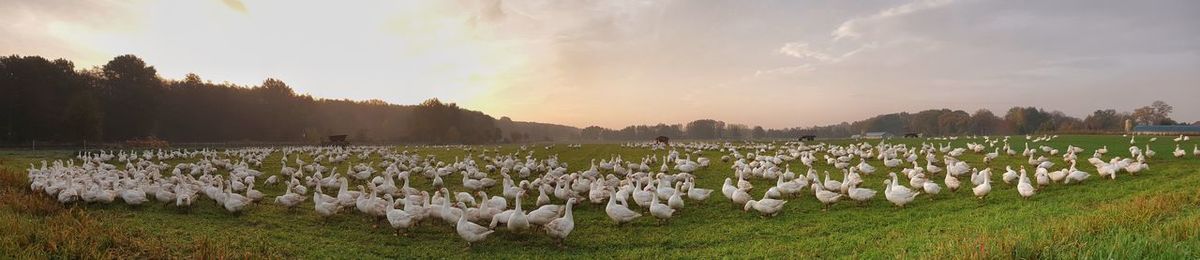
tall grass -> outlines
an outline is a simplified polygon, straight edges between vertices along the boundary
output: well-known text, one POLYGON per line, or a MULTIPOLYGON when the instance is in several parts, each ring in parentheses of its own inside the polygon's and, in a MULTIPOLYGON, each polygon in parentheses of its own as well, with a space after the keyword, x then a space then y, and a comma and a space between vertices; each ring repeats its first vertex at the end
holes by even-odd
POLYGON ((22 259, 65 258, 72 259, 108 259, 149 258, 153 259, 176 258, 186 256, 207 259, 221 259, 248 258, 252 256, 270 256, 270 252, 254 252, 234 249, 228 244, 206 238, 197 238, 196 242, 178 247, 163 243, 152 234, 147 234, 134 230, 121 228, 108 222, 104 216, 91 213, 74 205, 63 205, 43 194, 35 194, 28 189, 25 175, 0 167, 0 235, 0 256, 22 259))

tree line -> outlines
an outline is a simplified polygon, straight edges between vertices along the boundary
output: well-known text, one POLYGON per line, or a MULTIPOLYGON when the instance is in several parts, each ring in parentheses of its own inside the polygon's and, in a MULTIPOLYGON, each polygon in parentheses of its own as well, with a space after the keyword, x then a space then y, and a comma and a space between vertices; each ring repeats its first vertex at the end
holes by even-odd
POLYGON ((698 139, 758 139, 762 138, 791 139, 805 135, 814 135, 822 137, 847 137, 868 132, 886 132, 894 134, 916 133, 928 136, 1001 135, 1047 133, 1108 133, 1124 131, 1126 119, 1137 125, 1170 125, 1179 123, 1169 117, 1173 107, 1159 100, 1150 105, 1131 112, 1119 112, 1113 109, 1098 109, 1083 119, 1075 118, 1058 111, 1048 111, 1035 107, 1012 107, 1001 117, 986 109, 981 109, 971 113, 962 110, 934 109, 911 113, 904 112, 880 115, 854 122, 844 122, 832 125, 775 129, 765 129, 760 126, 751 127, 709 119, 695 120, 684 125, 678 124, 673 125, 659 124, 654 126, 642 125, 629 126, 618 130, 594 126, 581 129, 580 138, 587 140, 649 140, 660 135, 675 138, 698 139))
POLYGON ((318 142, 327 136, 345 134, 355 142, 457 143, 472 144, 512 142, 586 140, 649 140, 659 136, 690 139, 791 139, 799 136, 844 137, 867 132, 916 133, 933 136, 1026 134, 1056 132, 1120 132, 1128 120, 1144 125, 1178 124, 1169 116, 1173 108, 1161 100, 1128 113, 1107 109, 1098 110, 1082 119, 1034 107, 1012 107, 1001 117, 984 108, 971 113, 960 110, 941 109, 885 114, 858 121, 822 126, 769 129, 708 119, 696 120, 683 124, 634 125, 616 129, 593 126, 582 128, 542 123, 514 121, 504 116, 498 120, 484 113, 460 108, 456 104, 430 99, 416 105, 397 105, 378 100, 360 101, 316 98, 299 94, 280 79, 267 79, 255 87, 207 81, 192 73, 178 80, 161 78, 155 69, 134 55, 123 55, 95 68, 78 69, 71 61, 62 59, 50 60, 37 56, 14 56, 0 57, 0 144, 9 145, 37 142, 79 143, 84 142, 120 142, 133 139, 158 138, 174 142, 318 142))
POLYGON ((180 81, 158 77, 156 69, 133 55, 119 56, 97 68, 77 69, 71 61, 62 59, 50 60, 37 56, 14 56, 0 57, 0 143, 9 145, 36 142, 80 143, 85 142, 116 142, 151 137, 176 142, 318 142, 329 135, 347 134, 353 141, 440 143, 491 143, 504 139, 495 119, 481 112, 463 109, 454 104, 431 99, 417 105, 396 105, 377 100, 359 101, 314 98, 308 95, 297 95, 283 80, 267 79, 257 86, 246 86, 202 80, 198 75, 190 74, 180 81))

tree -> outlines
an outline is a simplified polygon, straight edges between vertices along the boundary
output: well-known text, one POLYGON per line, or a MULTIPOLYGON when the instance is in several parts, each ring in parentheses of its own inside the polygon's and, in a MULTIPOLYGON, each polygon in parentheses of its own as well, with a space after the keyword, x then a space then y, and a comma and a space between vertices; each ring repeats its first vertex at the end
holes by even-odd
POLYGON ((1128 114, 1120 113, 1113 109, 1105 109, 1103 110, 1097 110, 1083 120, 1084 127, 1089 130, 1110 131, 1121 131, 1124 126, 1124 120, 1130 117, 1128 114))
POLYGON ((1173 107, 1170 105, 1162 101, 1154 101, 1151 105, 1136 109, 1131 116, 1137 124, 1146 125, 1166 125, 1175 124, 1175 121, 1170 118, 1169 114, 1173 112, 1173 107))
POLYGON ((759 126, 755 126, 752 131, 751 137, 754 139, 761 139, 766 138, 767 134, 767 133, 763 127, 759 126))
POLYGON ((1033 107, 1014 107, 1009 110, 1005 116, 1005 120, 1017 134, 1029 134, 1047 130, 1053 130, 1054 125, 1050 124, 1050 115, 1043 110, 1033 107))
POLYGON ((984 135, 1003 134, 1007 132, 1003 119, 999 118, 989 110, 985 109, 980 109, 971 115, 968 127, 968 132, 977 135, 984 135))
POLYGON ((719 133, 717 129, 718 125, 723 127, 725 123, 710 119, 702 119, 693 121, 687 124, 686 130, 688 138, 699 139, 713 139, 717 137, 719 133))
POLYGON ((131 55, 122 55, 115 58, 102 66, 101 71, 104 77, 104 105, 107 111, 103 125, 107 140, 124 140, 132 138, 154 135, 162 92, 161 82, 158 78, 154 67, 148 65, 138 57, 131 55))

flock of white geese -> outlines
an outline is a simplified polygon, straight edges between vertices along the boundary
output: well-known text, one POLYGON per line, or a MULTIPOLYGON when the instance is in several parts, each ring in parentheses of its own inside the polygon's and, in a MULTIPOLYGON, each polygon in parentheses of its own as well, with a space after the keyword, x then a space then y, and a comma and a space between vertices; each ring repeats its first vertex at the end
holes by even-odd
MULTIPOLYGON (((961 138, 931 138, 918 145, 893 144, 884 140, 843 145, 800 143, 690 143, 670 147, 648 143, 629 143, 623 147, 667 151, 663 156, 650 155, 631 161, 618 156, 592 160, 586 170, 571 171, 555 154, 540 160, 534 156, 535 149, 523 146, 512 154, 501 154, 498 149, 461 146, 466 156, 447 162, 432 156, 397 150, 393 147, 301 147, 181 150, 108 151, 82 152, 72 160, 42 161, 40 168, 31 164, 27 171, 31 189, 57 199, 61 203, 112 203, 118 200, 129 205, 160 203, 186 209, 204 198, 237 215, 260 203, 273 203, 292 210, 308 202, 322 219, 355 211, 377 221, 384 221, 399 232, 424 222, 442 222, 453 227, 467 245, 484 240, 498 228, 517 233, 543 232, 561 245, 575 228, 573 205, 581 203, 603 204, 605 213, 618 226, 648 214, 659 221, 668 221, 690 202, 706 200, 713 190, 696 187, 696 172, 711 165, 703 152, 717 152, 723 162, 731 163, 729 176, 719 190, 738 207, 769 217, 779 214, 789 199, 796 199, 808 189, 825 209, 845 199, 862 204, 875 198, 878 191, 861 186, 864 175, 887 173, 883 193, 886 200, 899 207, 913 203, 917 196, 938 194, 944 189, 970 188, 975 197, 983 201, 992 191, 992 167, 1004 167, 1000 180, 1015 187, 1021 198, 1034 197, 1042 186, 1085 182, 1092 174, 1076 167, 1085 149, 1071 145, 1062 150, 1039 144, 1054 140, 1058 136, 1026 136, 1023 150, 1015 150, 1009 137, 964 137, 966 147, 955 147, 949 143, 961 138), (262 172, 265 158, 281 153, 279 171, 262 172), (991 165, 999 157, 1028 158, 1027 165, 991 165), (283 191, 269 200, 255 185, 277 187, 283 191), (982 165, 971 165, 959 158, 970 153, 982 155, 982 165), (842 180, 833 179, 828 171, 818 176, 817 167, 841 171, 842 180), (773 187, 753 187, 751 179, 775 180, 773 187), (427 182, 428 191, 412 187, 412 177, 427 182), (792 163, 808 169, 801 175, 790 170, 792 163), (753 189, 766 189, 758 199, 750 194, 753 189), (498 185, 500 194, 489 195, 486 191, 498 185), (970 186, 958 179, 969 174, 970 186), (1048 157, 1061 157, 1061 166, 1048 157), (532 211, 523 207, 533 200, 532 211)), ((1156 155, 1150 146, 1157 138, 1140 143, 1132 136, 1128 153, 1110 153, 1107 146, 1096 149, 1084 160, 1095 167, 1098 176, 1113 180, 1124 174, 1135 175, 1150 168, 1147 161, 1156 155)), ((1189 153, 1179 146, 1190 138, 1179 136, 1172 156, 1185 157, 1189 153)), ((1192 154, 1200 157, 1200 149, 1193 144, 1192 154)))

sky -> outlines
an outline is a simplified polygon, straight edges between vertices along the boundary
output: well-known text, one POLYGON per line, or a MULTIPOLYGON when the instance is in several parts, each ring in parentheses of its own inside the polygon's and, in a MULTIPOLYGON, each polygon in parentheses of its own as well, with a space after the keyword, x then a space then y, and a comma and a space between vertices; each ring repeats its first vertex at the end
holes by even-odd
POLYGON ((178 79, 191 72, 213 81, 255 86, 267 78, 281 79, 298 92, 326 98, 377 99, 399 104, 413 104, 434 97, 498 117, 507 116, 515 120, 616 128, 632 124, 681 123, 703 118, 774 128, 820 125, 859 120, 879 114, 939 108, 974 110, 985 107, 1001 115, 1012 106, 1034 106, 1082 117, 1098 109, 1132 110, 1160 99, 1175 107, 1175 119, 1192 123, 1200 118, 1200 1, 1131 1, 1119 0, 1005 1, 955 0, 901 1, 701 1, 655 0, 573 1, 541 0, 335 1, 270 0, 150 0, 36 1, 0 0, 0 53, 70 59, 83 68, 101 65, 119 54, 135 54, 157 68, 162 77, 178 79))

